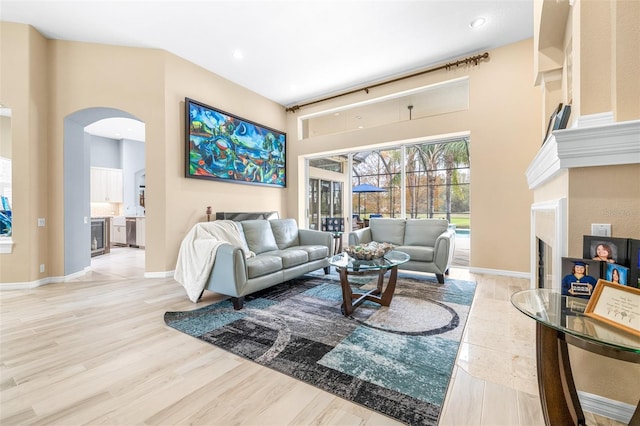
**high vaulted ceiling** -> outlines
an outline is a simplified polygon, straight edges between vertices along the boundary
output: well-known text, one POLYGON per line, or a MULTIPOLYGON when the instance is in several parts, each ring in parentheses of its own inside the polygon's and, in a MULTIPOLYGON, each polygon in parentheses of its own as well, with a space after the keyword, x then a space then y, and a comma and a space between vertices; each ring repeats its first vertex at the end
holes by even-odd
POLYGON ((163 49, 285 106, 289 106, 427 68, 528 38, 533 36, 533 0, 327 0, 197 1, 157 0, 119 1, 0 0, 0 20, 31 24, 47 38, 139 47, 163 49), (472 29, 469 24, 476 18, 484 18, 487 24, 472 29))

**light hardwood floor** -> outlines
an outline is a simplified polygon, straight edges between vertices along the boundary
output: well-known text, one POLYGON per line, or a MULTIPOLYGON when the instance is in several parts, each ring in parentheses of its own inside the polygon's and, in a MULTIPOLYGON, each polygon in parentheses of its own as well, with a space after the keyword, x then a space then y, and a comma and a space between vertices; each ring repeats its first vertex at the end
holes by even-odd
MULTIPOLYGON (((1 425, 143 425, 186 424, 205 425, 394 425, 398 422, 269 369, 260 366, 169 328, 164 324, 163 313, 169 310, 191 310, 219 300, 220 296, 206 292, 201 302, 194 304, 187 299, 181 286, 172 279, 144 279, 144 250, 119 248, 107 255, 94 258, 91 272, 76 280, 33 289, 0 292, 0 421, 1 425)), ((452 270, 451 278, 478 280, 478 286, 440 421, 440 425, 543 425, 536 384, 533 322, 510 306, 509 297, 512 292, 528 286, 528 280, 471 274, 465 269, 452 270)))

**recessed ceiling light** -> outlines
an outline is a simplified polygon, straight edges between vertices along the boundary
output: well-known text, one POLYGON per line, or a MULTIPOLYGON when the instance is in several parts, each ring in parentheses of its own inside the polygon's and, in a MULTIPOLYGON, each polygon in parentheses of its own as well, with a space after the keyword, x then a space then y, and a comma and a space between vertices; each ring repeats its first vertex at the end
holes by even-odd
POLYGON ((482 26, 486 23, 486 19, 481 17, 479 18, 477 18, 470 22, 469 26, 472 28, 478 28, 482 26))
POLYGON ((240 60, 238 59, 243 59, 243 52, 241 50, 235 49, 232 54, 234 58, 240 60))

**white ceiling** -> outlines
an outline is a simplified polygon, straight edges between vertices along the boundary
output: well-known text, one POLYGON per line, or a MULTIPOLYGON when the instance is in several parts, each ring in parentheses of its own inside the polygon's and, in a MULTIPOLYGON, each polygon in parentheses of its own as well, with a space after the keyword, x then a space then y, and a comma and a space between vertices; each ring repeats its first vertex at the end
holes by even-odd
POLYGON ((47 38, 139 47, 163 49, 285 106, 290 106, 416 71, 525 39, 533 36, 533 0, 253 0, 216 0, 184 1, 170 0, 106 1, 94 0, 72 1, 48 0, 0 0, 0 20, 31 24, 47 38), (469 23, 479 17, 486 18, 486 24, 478 29, 470 28, 469 23), (243 59, 234 58, 235 51, 242 51, 243 59))

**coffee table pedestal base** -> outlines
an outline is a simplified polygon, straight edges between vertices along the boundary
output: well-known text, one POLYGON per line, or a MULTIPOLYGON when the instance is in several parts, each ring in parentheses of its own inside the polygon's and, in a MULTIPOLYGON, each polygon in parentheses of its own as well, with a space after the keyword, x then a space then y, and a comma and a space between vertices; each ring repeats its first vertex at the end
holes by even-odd
POLYGON ((396 285, 398 269, 396 265, 393 268, 376 271, 353 271, 349 272, 346 268, 339 268, 340 277, 343 299, 342 311, 345 316, 350 316, 356 308, 366 301, 369 301, 380 304, 382 306, 389 306, 393 297, 396 285), (378 273, 378 282, 376 288, 365 293, 353 292, 349 283, 348 275, 373 275, 378 273), (383 287, 386 271, 390 272, 388 282, 383 292, 383 287))

